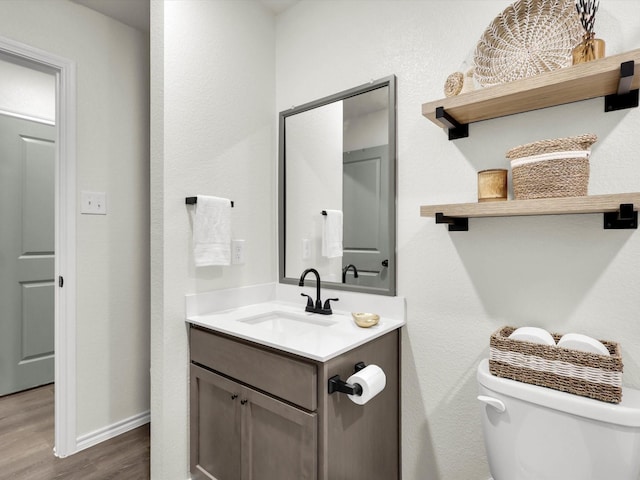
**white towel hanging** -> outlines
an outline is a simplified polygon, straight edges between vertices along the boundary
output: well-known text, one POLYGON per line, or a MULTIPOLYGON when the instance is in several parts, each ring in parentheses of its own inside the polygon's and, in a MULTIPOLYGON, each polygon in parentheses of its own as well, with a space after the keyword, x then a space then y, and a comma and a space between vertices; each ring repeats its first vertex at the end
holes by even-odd
POLYGON ((231 229, 230 225, 231 209, 231 200, 224 198, 198 195, 197 199, 193 235, 194 260, 196 267, 216 265, 230 265, 231 255, 231 229))
POLYGON ((324 218, 322 236, 322 255, 328 258, 343 257, 343 212, 339 210, 325 210, 326 214, 324 218))

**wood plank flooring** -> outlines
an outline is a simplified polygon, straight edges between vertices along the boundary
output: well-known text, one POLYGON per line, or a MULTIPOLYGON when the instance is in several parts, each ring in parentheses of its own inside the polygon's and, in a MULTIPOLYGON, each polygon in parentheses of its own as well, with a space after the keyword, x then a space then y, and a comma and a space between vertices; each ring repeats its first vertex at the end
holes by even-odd
POLYGON ((53 451, 54 427, 54 385, 47 385, 42 387, 0 398, 0 480, 146 480, 150 479, 149 468, 149 425, 143 426, 95 446, 63 459, 54 456, 53 451))

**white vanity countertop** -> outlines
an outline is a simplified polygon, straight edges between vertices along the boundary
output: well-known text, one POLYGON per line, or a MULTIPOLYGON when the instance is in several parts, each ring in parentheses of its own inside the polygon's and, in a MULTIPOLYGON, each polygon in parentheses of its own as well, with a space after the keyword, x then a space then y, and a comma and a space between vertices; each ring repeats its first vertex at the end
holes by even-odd
POLYGON ((382 315, 378 324, 368 328, 357 327, 350 313, 336 309, 332 315, 323 315, 305 312, 303 301, 297 304, 281 301, 273 300, 211 313, 187 315, 186 321, 195 325, 234 336, 239 338, 322 362, 326 361, 403 326, 405 322, 404 318, 393 318, 382 315))

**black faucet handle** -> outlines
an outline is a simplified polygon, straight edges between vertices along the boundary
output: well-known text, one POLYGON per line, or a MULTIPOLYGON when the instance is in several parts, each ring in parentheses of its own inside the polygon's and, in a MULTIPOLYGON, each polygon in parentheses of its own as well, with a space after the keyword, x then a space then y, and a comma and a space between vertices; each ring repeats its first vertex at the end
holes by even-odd
POLYGON ((325 310, 331 310, 331 307, 330 302, 333 301, 339 301, 339 298, 330 298, 325 300, 323 308, 325 310))
POLYGON ((307 297, 307 307, 312 307, 313 309, 314 304, 311 296, 308 295, 304 293, 302 293, 299 295, 306 297, 307 297))

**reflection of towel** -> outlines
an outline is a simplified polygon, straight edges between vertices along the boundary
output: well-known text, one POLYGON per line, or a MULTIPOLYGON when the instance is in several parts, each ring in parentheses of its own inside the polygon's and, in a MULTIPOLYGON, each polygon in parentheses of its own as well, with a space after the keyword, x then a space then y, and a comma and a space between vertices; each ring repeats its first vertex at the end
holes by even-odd
POLYGON ((326 210, 327 215, 324 218, 322 237, 322 255, 328 258, 341 257, 343 256, 343 212, 339 210, 326 210))
POLYGON ((194 262, 196 266, 223 265, 229 265, 231 256, 231 230, 230 226, 231 200, 222 198, 198 195, 197 199, 193 233, 194 262))

